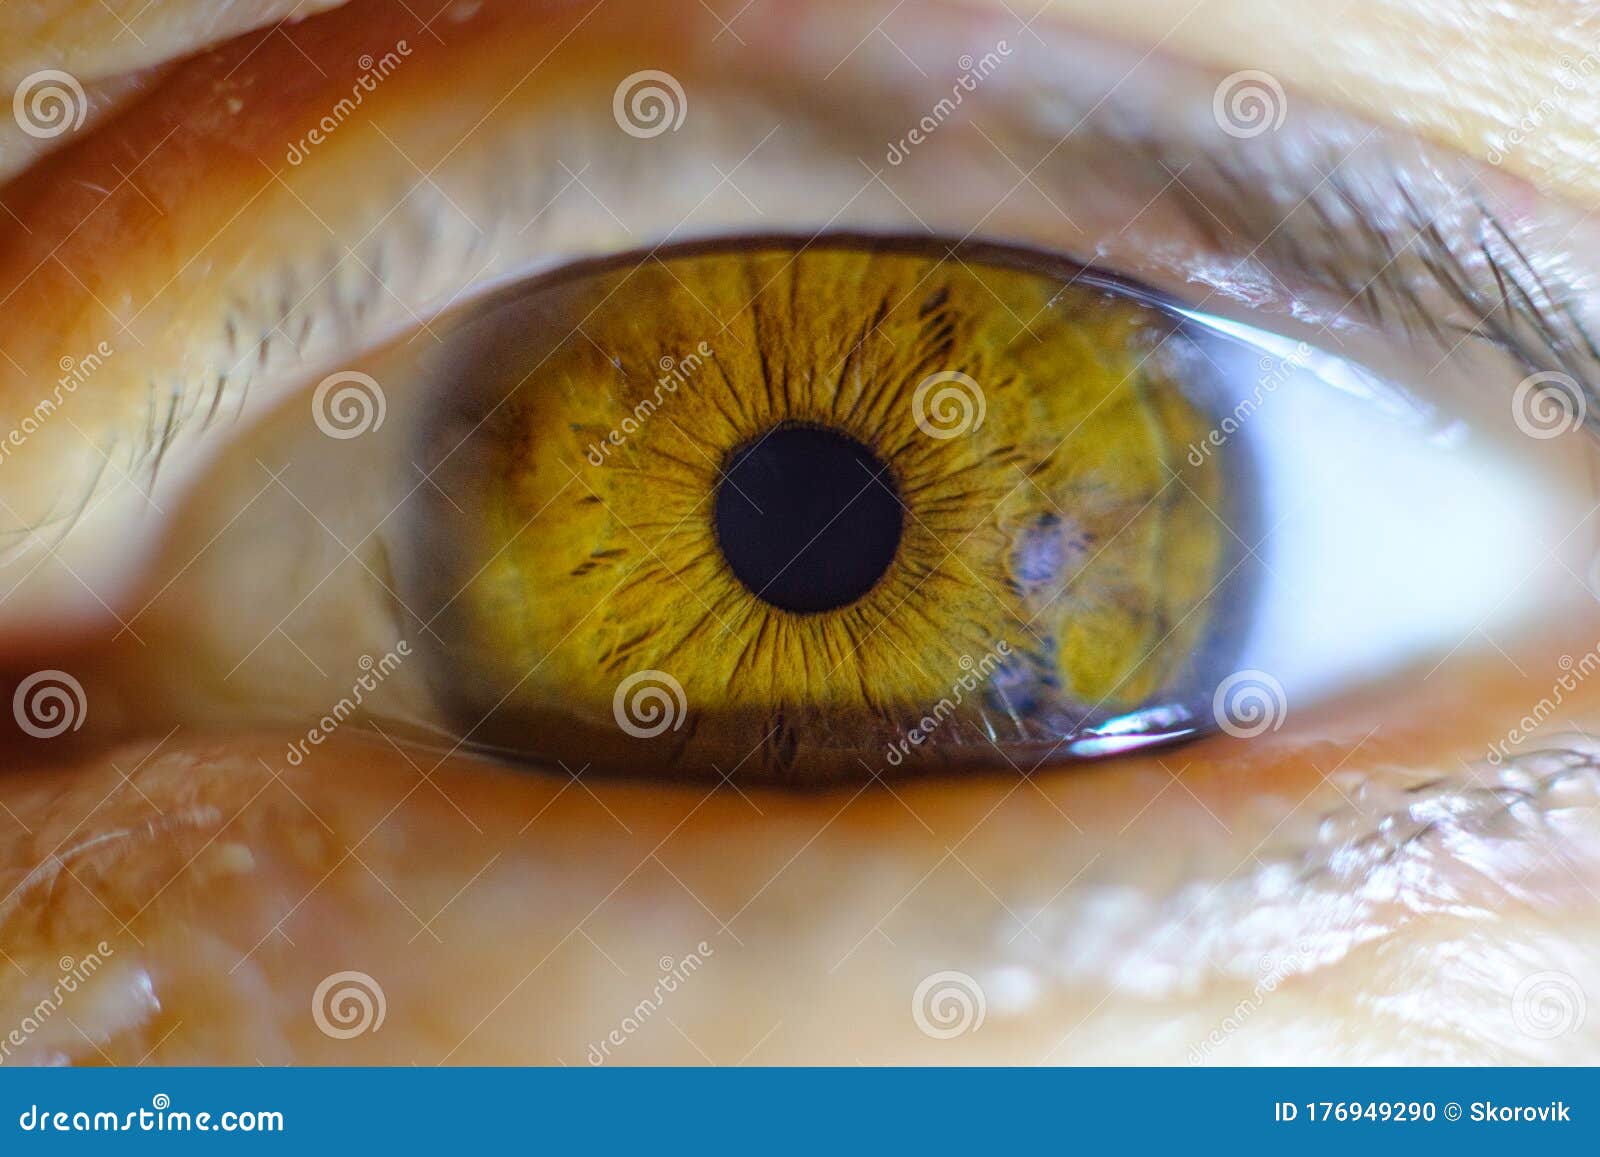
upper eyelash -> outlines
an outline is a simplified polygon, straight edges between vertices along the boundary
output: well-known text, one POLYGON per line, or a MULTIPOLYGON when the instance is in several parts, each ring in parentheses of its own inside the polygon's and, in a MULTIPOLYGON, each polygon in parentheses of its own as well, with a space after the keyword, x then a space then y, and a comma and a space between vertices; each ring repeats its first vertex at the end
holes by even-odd
POLYGON ((1316 187, 1279 219, 1266 223, 1251 208, 1266 209, 1260 192, 1249 185, 1258 175, 1226 158, 1205 159, 1212 176, 1241 195, 1204 205, 1191 189, 1181 200, 1188 222, 1219 250, 1237 246, 1241 237, 1262 237, 1258 248, 1285 257, 1298 276, 1343 300, 1339 313, 1351 310, 1381 329, 1397 325, 1409 340, 1425 335, 1446 352, 1467 340, 1483 341, 1509 355, 1530 374, 1555 370, 1573 380, 1592 404, 1586 408, 1586 423, 1597 432, 1600 426, 1600 343, 1580 318, 1576 302, 1541 274, 1503 219, 1477 199, 1439 180, 1431 192, 1448 199, 1447 209, 1470 214, 1472 226, 1454 243, 1439 226, 1439 213, 1428 213, 1415 181, 1396 173, 1387 188, 1367 193, 1343 176, 1336 157, 1316 187), (1316 257, 1306 242, 1313 240, 1334 258, 1316 257), (1231 238, 1218 233, 1217 225, 1238 227, 1231 238), (1302 208, 1313 224, 1309 226, 1297 217, 1302 208), (1443 296, 1444 301, 1426 301, 1429 292, 1443 296), (1444 305, 1461 312, 1450 316, 1444 305))

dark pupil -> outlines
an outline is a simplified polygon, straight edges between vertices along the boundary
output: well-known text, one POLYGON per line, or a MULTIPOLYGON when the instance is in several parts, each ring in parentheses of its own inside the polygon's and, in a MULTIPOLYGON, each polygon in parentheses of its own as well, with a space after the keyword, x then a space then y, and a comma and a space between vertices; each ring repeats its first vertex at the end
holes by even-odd
POLYGON ((775 429, 733 455, 715 496, 715 521, 720 546, 734 574, 750 591, 772 606, 795 612, 819 612, 847 605, 868 593, 893 560, 902 531, 902 509, 886 466, 860 442, 833 430, 791 425, 775 429))

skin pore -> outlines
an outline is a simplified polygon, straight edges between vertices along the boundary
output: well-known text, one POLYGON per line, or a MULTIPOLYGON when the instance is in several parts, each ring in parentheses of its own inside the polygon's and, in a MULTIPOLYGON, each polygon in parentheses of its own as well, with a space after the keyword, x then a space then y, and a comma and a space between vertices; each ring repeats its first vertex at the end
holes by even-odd
MULTIPOLYGON (((1565 567, 1534 628, 1477 634, 1452 653, 1303 709, 1254 744, 1226 737, 1100 764, 964 781, 870 783, 805 794, 589 779, 578 765, 538 775, 350 723, 294 761, 284 755, 304 724, 275 725, 255 708, 286 682, 305 687, 297 717, 314 719, 349 686, 353 656, 385 650, 363 636, 329 664, 313 638, 247 619, 254 593, 216 605, 216 545, 252 490, 217 515, 196 480, 226 494, 223 455, 330 368, 361 364, 393 383, 431 320, 490 286, 583 252, 628 249, 690 220, 690 233, 812 219, 814 198, 863 227, 904 217, 892 191, 827 151, 861 110, 841 95, 922 83, 863 11, 824 27, 781 5, 633 8, 450 5, 429 30, 401 6, 366 4, 306 20, 136 83, 116 79, 235 36, 290 5, 231 6, 226 27, 164 4, 129 38, 105 4, 60 5, 61 20, 1 35, 8 81, 52 65, 120 92, 113 124, 1 154, 18 178, 0 194, 0 398, 10 427, 70 359, 111 346, 55 422, 0 465, 0 527, 54 527, 7 567, 0 624, 6 690, 43 668, 71 672, 86 690, 86 725, 49 741, 8 732, 0 753, 0 1026, 32 1025, 0 1058, 87 1063, 914 1063, 1595 1061, 1600 1023, 1542 1033, 1525 993, 1551 976, 1578 993, 1600 993, 1600 822, 1589 761, 1540 753, 1583 748, 1600 693, 1582 683, 1508 766, 1482 760, 1600 628, 1570 524, 1545 539, 1565 567), (579 162, 590 106, 608 131, 615 78, 644 67, 670 71, 690 94, 684 135, 658 140, 648 183, 579 162), (766 72, 769 100, 815 114, 761 148, 737 135, 715 170, 685 158, 731 89, 766 72), (974 978, 984 997, 982 1028, 944 1038, 912 1015, 919 984, 946 970, 974 978), (340 971, 364 972, 384 994, 381 1029, 343 1037, 313 1013, 319 984, 340 971), (306 131, 350 91, 354 59, 390 60, 362 109, 313 140, 306 131), (137 441, 173 413, 187 432, 164 456, 95 452, 137 441), (541 178, 498 231, 496 178, 531 167, 541 178), (218 666, 207 642, 232 617, 265 647, 236 646, 218 666), (40 1017, 40 1001, 92 954, 95 974, 40 1017), (188 367, 233 368, 169 403, 188 367)), ((1600 203, 1593 88, 1559 83, 1600 38, 1542 2, 1477 9, 1409 0, 1350 5, 1136 2, 1051 5, 1036 24, 1109 35, 1137 60, 1271 71, 1295 107, 1322 104, 1496 165, 1509 198, 1551 197, 1580 215, 1600 203)), ((910 5, 886 28, 907 40, 959 26, 962 45, 1040 44, 1003 5, 910 5)), ((949 180, 946 227, 964 234, 1019 171, 985 150, 983 172, 949 180)), ((324 638, 362 621, 336 581, 317 596, 324 638)), ((1052 211, 1017 211, 1004 228, 1024 238, 1062 227, 1052 211)), ((318 547, 381 571, 364 547, 367 526, 318 547)), ((289 540, 267 525, 254 539, 264 557, 289 540)), ((347 466, 338 485, 355 495, 373 475, 347 466)), ((402 424, 406 390, 393 389, 390 421, 402 424)))

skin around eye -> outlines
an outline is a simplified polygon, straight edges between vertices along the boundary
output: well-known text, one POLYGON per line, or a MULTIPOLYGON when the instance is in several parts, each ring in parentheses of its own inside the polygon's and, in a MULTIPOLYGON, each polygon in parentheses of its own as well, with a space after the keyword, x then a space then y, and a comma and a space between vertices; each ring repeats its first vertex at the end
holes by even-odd
MULTIPOLYGON (((285 763, 282 732, 181 733, 90 752, 0 782, 0 800, 20 822, 0 860, 4 949, 18 966, 0 987, 0 1024, 18 1025, 49 992, 65 954, 100 966, 71 1002, 4 1058, 10 1063, 642 1064, 907 1063, 1507 1063, 1593 1060, 1594 1021, 1529 1021, 1528 987, 1552 997, 1593 989, 1600 936, 1589 918, 1597 832, 1595 753, 1567 764, 1515 756, 1498 769, 1476 766, 1501 705, 1527 693, 1527 682, 1499 657, 1479 657, 1430 682, 1407 677, 1329 712, 1301 712, 1294 736, 1255 746, 1223 735, 1185 749, 1180 759, 1140 755, 1031 779, 907 783, 806 794, 533 775, 336 730, 299 765, 285 763), (328 976, 355 971, 385 1006, 382 1027, 340 1037, 323 1032, 313 998, 328 976), (916 993, 954 979, 985 1011, 982 1025, 934 1036, 916 993)), ((1589 680, 1566 705, 1592 718, 1599 681, 1589 680)), ((1532 672, 1545 654, 1522 639, 1511 656, 1532 672)), ((87 655, 69 661, 87 679, 87 655)))
MULTIPOLYGON (((304 733, 185 717, 154 689, 200 662, 183 617, 233 619, 348 555, 388 507, 250 585, 205 602, 182 579, 206 567, 212 534, 249 503, 280 499, 275 530, 245 518, 263 558, 284 552, 296 502, 251 461, 252 486, 155 578, 180 606, 164 626, 109 597, 133 622, 111 648, 79 651, 53 633, 11 646, 8 689, 40 670, 67 668, 88 688, 85 733, 7 743, 0 815, 0 1027, 23 1023, 56 978, 61 958, 110 949, 98 985, 5 1058, 47 1062, 353 1062, 1172 1061, 1593 1061, 1599 1020, 1531 1023, 1529 995, 1600 993, 1593 911, 1595 759, 1560 724, 1594 727, 1594 609, 1577 564, 1553 634, 1483 629, 1443 662, 1317 710, 1294 704, 1286 729, 1251 745, 1224 735, 1187 749, 1010 782, 929 783, 804 797, 631 785, 513 774, 453 752, 363 739, 342 726, 296 765, 285 752, 304 733), (323 981, 362 969, 388 997, 384 1030, 337 1040, 310 1012, 323 981), (912 1002, 927 980, 956 971, 972 979, 988 1019, 945 1040, 926 1033, 912 1002), (659 977, 693 957, 696 977, 641 1021, 659 977), (135 741, 103 748, 97 729, 106 723, 135 741), (1575 759, 1519 758, 1571 747, 1575 759)), ((1290 127, 1311 98, 1358 103, 1383 122, 1419 126, 1479 156, 1548 90, 1550 62, 1578 31, 1518 4, 1468 12, 1403 1, 1327 15, 1301 4, 1174 6, 1138 1, 1076 14, 1110 22, 1137 46, 1233 69, 1269 67, 1291 92, 1290 127)), ((158 149, 130 186, 102 167, 116 207, 203 201, 215 218, 159 236, 146 285, 67 247, 59 256, 108 302, 141 302, 178 273, 192 305, 226 301, 225 286, 265 283, 251 257, 319 225, 290 194, 177 178, 158 149), (247 244, 204 247, 236 215, 247 244)), ((105 321, 53 263, 60 286, 13 298, 3 348, 35 370, 95 347, 105 321), (36 349, 17 340, 72 300, 83 327, 36 349)), ((757 6, 731 27, 770 61, 820 52, 798 91, 811 102, 857 36, 893 58, 914 31, 859 5, 839 47, 793 32, 797 5, 757 6)), ((323 42, 309 21, 280 58, 264 47, 237 75, 273 155, 298 134, 265 121, 274 106, 310 124, 332 101, 294 102, 283 89, 309 54, 342 85, 365 41, 323 42)), ((1595 192, 1591 116, 1580 92, 1505 162, 1587 202, 1595 192)), ((314 685, 318 639, 350 629, 350 616, 330 612, 285 644, 286 664, 248 692, 258 708, 274 681, 314 685)), ((372 133, 324 169, 351 191, 392 162, 404 191, 420 174, 372 133)), ((84 185, 58 180, 19 211, 46 255, 86 205, 52 233, 40 202, 68 205, 84 185)), ((77 496, 71 471, 24 483, 22 457, 0 469, 6 500, 23 510, 35 492, 77 496)), ((150 367, 172 364, 129 339, 115 364, 143 411, 150 367)), ((973 139, 973 152, 1009 186, 1035 159, 973 139)), ((370 481, 361 458, 318 453, 332 482, 354 496, 370 481)), ((735 167, 758 133, 720 166, 765 205, 771 192, 748 179, 787 137, 735 167)), ((215 689, 240 688, 266 650, 228 677, 270 622, 205 678, 215 689)), ((614 77, 577 34, 572 69, 600 76, 602 120, 614 77)), ((493 83, 498 99, 547 51, 507 40, 515 69, 493 83)), ((196 348, 202 330, 180 309, 158 319, 180 345, 196 348)), ((693 3, 671 17, 711 44, 720 31, 693 3)), ((225 93, 195 93, 187 106, 227 126, 225 93)), ((612 190, 575 162, 569 202, 612 190)), ((324 663, 334 694, 316 693, 325 710, 359 675, 324 663)), ((91 253, 127 255, 91 222, 79 232, 91 253)), ((417 88, 460 92, 474 69, 417 88)), ((346 227, 330 200, 311 196, 316 217, 346 227)), ((150 150, 110 151, 124 174, 150 150)), ((691 83, 691 130, 710 103, 691 83)), ((1543 536, 1548 546, 1583 537, 1564 525, 1543 536)), ((354 121, 319 156, 358 140, 354 121)), ((409 135, 399 144, 446 181, 409 135)), ((1015 19, 994 30, 1033 43, 1015 19)))
POLYGON ((1195 730, 1237 649, 1254 573, 1238 559, 1257 501, 1244 438, 1195 463, 1186 450, 1215 425, 1227 390, 1216 379, 1233 360, 1171 314, 1093 279, 1003 264, 1000 254, 956 258, 824 240, 805 249, 748 247, 656 258, 537 286, 450 336, 420 464, 437 483, 417 506, 416 548, 399 556, 403 602, 428 628, 419 633, 464 736, 528 755, 694 776, 739 763, 746 778, 812 781, 891 764, 908 768, 1035 765, 1112 721, 1125 740, 1195 730), (656 718, 632 718, 646 693, 662 697, 656 718))

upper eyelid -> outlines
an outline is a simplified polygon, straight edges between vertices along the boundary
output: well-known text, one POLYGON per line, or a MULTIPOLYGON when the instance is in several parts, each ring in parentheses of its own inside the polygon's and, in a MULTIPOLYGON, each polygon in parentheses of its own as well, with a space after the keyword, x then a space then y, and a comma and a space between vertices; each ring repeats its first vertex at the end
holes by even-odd
MULTIPOLYGON (((171 435, 186 424, 193 426, 197 418, 229 412, 235 395, 243 394, 249 382, 234 382, 220 377, 211 381, 182 383, 182 390, 157 387, 152 380, 157 375, 147 374, 142 382, 131 376, 126 380, 130 393, 136 391, 141 395, 137 402, 124 408, 129 415, 128 424, 115 436, 124 439, 125 444, 135 447, 129 465, 157 463, 170 440, 171 435), (153 435, 141 439, 138 432, 142 429, 153 435), (224 402, 225 391, 229 396, 224 402)), ((335 255, 319 277, 313 265, 310 275, 297 274, 287 265, 283 268, 284 277, 275 277, 263 270, 262 285, 250 287, 238 286, 230 287, 243 294, 256 293, 257 305, 234 312, 223 323, 223 328, 231 342, 237 338, 246 355, 238 360, 246 365, 249 360, 248 349, 260 348, 260 368, 265 369, 269 360, 269 344, 278 343, 271 356, 291 344, 297 320, 286 311, 273 320, 271 312, 276 301, 286 301, 310 284, 315 289, 343 263, 343 257, 335 255)), ((1177 154, 1151 146, 1149 158, 1157 162, 1146 174, 1150 180, 1162 182, 1172 175, 1174 162, 1180 160, 1177 154)), ((345 303, 354 314, 359 314, 364 305, 394 290, 378 284, 383 278, 374 275, 365 291, 367 298, 346 296, 345 303)), ((285 177, 286 170, 268 171, 271 166, 265 166, 257 182, 260 191, 275 190, 275 185, 282 185, 295 198, 300 199, 285 177)), ((143 189, 118 187, 116 193, 124 200, 131 200, 136 196, 148 196, 143 189)), ((160 154, 134 158, 138 165, 159 167, 163 162, 160 154)), ((901 94, 898 99, 909 107, 913 107, 924 94, 901 94)), ((324 294, 315 301, 320 308, 338 300, 338 294, 324 294)), ((340 79, 330 80, 322 95, 339 91, 340 79)), ((1179 182, 1185 188, 1191 188, 1197 181, 1197 173, 1187 173, 1187 182, 1179 182)), ((65 174, 57 169, 57 179, 72 172, 71 157, 61 159, 65 162, 65 174)), ((824 123, 834 126, 840 123, 836 115, 824 113, 824 123)), ((1232 207, 1241 212, 1250 203, 1240 199, 1232 207)), ((302 100, 302 107, 316 107, 317 99, 302 100)), ((1261 159, 1271 154, 1262 147, 1255 155, 1261 159)), ((91 459, 86 463, 89 468, 98 469, 102 466, 91 459)), ((263 58, 272 52, 272 46, 261 48, 263 58)), ((1221 201, 1207 209, 1214 216, 1221 201)), ((258 126, 257 135, 272 138, 272 133, 263 133, 258 126)), ((556 181, 545 185, 548 190, 561 183, 556 181)), ((998 92, 1004 88, 997 80, 994 87, 998 92)), ((179 207, 174 203, 167 206, 177 213, 179 207)), ((342 143, 336 142, 329 149, 342 148, 342 143)), ((355 316, 352 321, 352 329, 361 319, 355 316)), ((105 383, 103 378, 94 388, 103 388, 105 383)), ((457 287, 455 294, 460 294, 466 287, 457 287)), ((1107 132, 1108 139, 1114 139, 1116 134, 1107 132)), ((387 35, 393 30, 382 30, 381 35, 387 35)), ((1226 144, 1220 137, 1213 143, 1226 144)), ((378 263, 375 259, 365 264, 369 266, 378 263)), ((1014 94, 1005 94, 1007 99, 1015 98, 1014 94)), ((731 157, 730 163, 738 161, 739 157, 731 157)), ((382 267, 376 272, 389 272, 382 267)), ((1275 235, 1268 230, 1268 239, 1275 235)), ((11 292, 22 288, 20 283, 11 292)), ((1120 110, 1108 109, 1108 114, 1120 110)), ((102 162, 106 150, 102 149, 102 162)), ((315 232, 315 226, 307 225, 315 232)), ((346 129, 347 137, 352 130, 346 129)), ((1590 375, 1584 374, 1585 382, 1590 375)))

